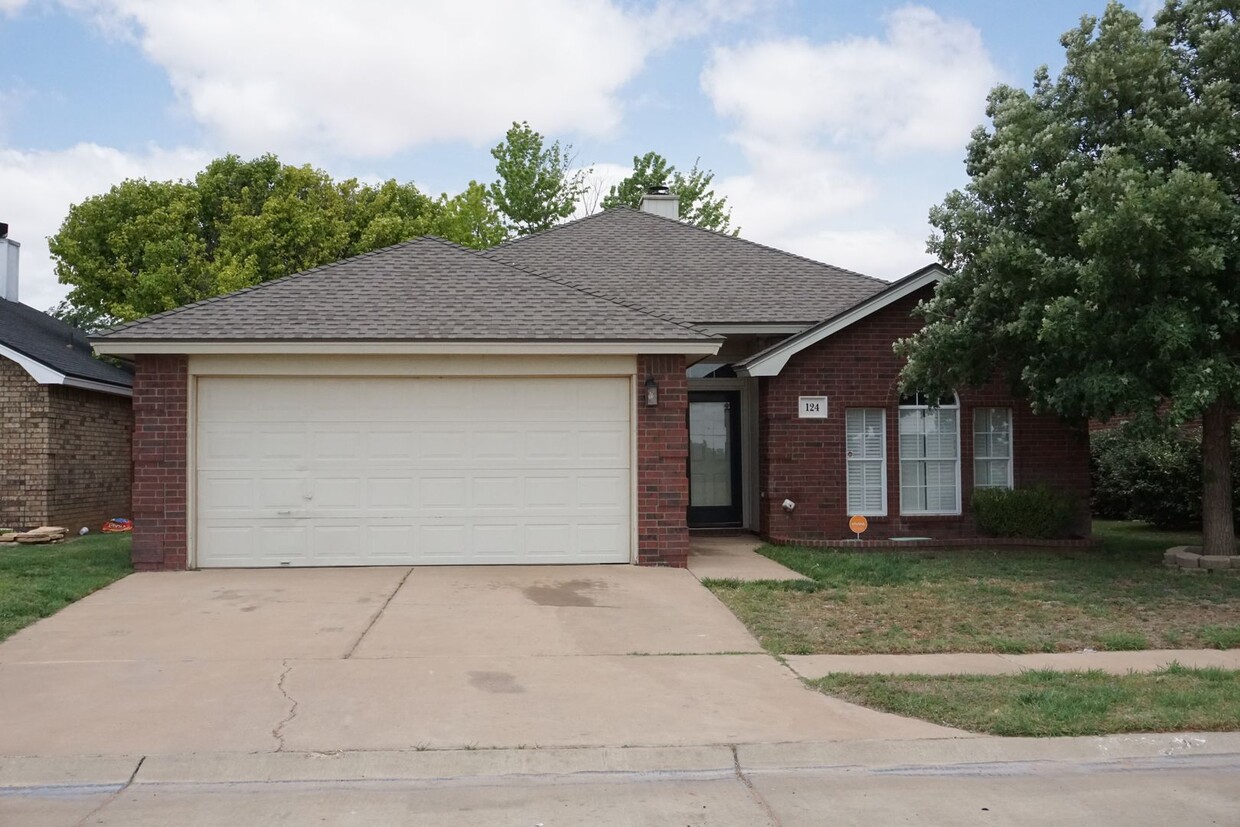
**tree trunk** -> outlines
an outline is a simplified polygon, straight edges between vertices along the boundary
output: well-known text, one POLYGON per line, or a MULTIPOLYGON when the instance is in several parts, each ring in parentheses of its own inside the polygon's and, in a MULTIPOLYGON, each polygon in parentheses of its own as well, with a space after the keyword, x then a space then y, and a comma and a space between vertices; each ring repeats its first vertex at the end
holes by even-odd
POLYGON ((1237 554, 1233 514, 1231 460, 1231 413, 1224 401, 1217 401, 1204 411, 1202 421, 1203 500, 1202 505, 1204 544, 1203 553, 1207 555, 1232 555, 1237 554))

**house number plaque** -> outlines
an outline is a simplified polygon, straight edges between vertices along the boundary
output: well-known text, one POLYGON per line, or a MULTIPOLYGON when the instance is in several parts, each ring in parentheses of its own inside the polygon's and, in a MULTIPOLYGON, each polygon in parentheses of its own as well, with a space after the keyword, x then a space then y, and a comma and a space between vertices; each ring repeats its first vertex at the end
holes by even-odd
POLYGON ((801 396, 799 399, 799 418, 828 418, 828 398, 825 396, 801 396))

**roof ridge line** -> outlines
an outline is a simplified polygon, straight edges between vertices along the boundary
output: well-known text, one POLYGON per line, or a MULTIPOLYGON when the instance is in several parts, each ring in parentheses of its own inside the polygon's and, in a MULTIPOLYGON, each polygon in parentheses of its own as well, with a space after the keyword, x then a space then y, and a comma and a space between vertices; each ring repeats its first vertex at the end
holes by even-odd
POLYGON ((90 335, 89 339, 113 334, 127 329, 135 325, 172 316, 191 309, 218 302, 297 278, 308 276, 338 265, 415 244, 420 240, 434 237, 428 236, 419 236, 407 240, 330 262, 226 293, 200 300, 126 322, 90 335))
POLYGON ((648 217, 655 220, 668 222, 721 238, 742 242, 754 247, 843 273, 883 284, 890 283, 882 279, 768 245, 735 235, 702 227, 687 221, 661 216, 625 205, 619 205, 548 228, 544 230, 504 242, 489 249, 498 249, 518 243, 604 215, 607 211, 626 211, 648 217))
POLYGON ((669 314, 661 314, 633 302, 605 294, 571 281, 496 257, 491 251, 497 248, 489 248, 481 250, 467 247, 436 236, 424 236, 424 237, 533 277, 541 279, 579 292, 584 294, 677 326, 702 335, 705 338, 717 338, 711 334, 706 333, 703 327, 683 320, 669 314))

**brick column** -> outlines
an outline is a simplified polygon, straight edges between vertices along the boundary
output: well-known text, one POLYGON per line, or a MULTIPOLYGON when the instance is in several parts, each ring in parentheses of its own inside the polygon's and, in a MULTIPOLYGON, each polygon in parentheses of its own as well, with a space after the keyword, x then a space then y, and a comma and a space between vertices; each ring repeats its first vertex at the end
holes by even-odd
POLYGON ((134 529, 132 557, 137 570, 185 569, 187 565, 186 512, 187 478, 188 357, 181 355, 140 355, 136 357, 133 391, 134 432, 133 443, 133 509, 134 529))
POLYGON ((688 392, 684 357, 676 355, 644 355, 638 357, 637 390, 637 426, 638 562, 642 565, 686 566, 689 552, 687 513, 689 487, 687 473, 688 443, 687 420, 688 392), (658 406, 646 407, 644 385, 650 377, 658 384, 658 406))

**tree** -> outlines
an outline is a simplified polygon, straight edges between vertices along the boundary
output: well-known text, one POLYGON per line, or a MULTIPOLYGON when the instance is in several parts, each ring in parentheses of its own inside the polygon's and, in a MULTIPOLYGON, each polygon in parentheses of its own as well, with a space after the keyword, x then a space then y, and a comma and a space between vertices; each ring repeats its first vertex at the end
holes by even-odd
POLYGON ((642 197, 651 187, 668 186, 672 194, 678 195, 680 216, 686 222, 711 230, 739 235, 739 228, 730 229, 731 212, 726 203, 726 197, 718 197, 710 186, 715 173, 699 168, 700 159, 696 159, 687 176, 670 165, 664 157, 654 152, 649 152, 642 156, 634 156, 632 174, 610 188, 608 195, 602 199, 602 208, 608 209, 618 206, 628 206, 636 209, 640 208, 642 197))
POLYGON ((486 187, 476 181, 471 180, 466 190, 453 197, 442 195, 437 205, 437 210, 430 229, 430 233, 475 249, 485 249, 503 242, 508 238, 508 232, 492 203, 486 187))
POLYGON ((522 236, 548 229, 573 214, 578 201, 585 191, 587 170, 570 171, 574 158, 571 145, 561 146, 558 140, 546 147, 544 137, 525 122, 514 122, 503 141, 491 150, 499 180, 489 186, 489 196, 513 235, 522 236))
POLYGON ((1139 16, 1114 3, 1061 38, 1067 61, 1057 80, 1038 69, 1031 92, 1000 86, 989 95, 990 129, 975 130, 967 152, 968 185, 932 210, 930 250, 953 272, 919 310, 928 323, 918 334, 896 345, 907 360, 901 384, 934 392, 1003 375, 1038 408, 1070 417, 1107 419, 1119 413, 1163 418, 1172 425, 1200 417, 1203 425, 1203 521, 1206 554, 1236 554, 1231 498, 1229 430, 1240 391, 1240 199, 1240 37, 1236 4, 1230 0, 1170 0, 1148 30, 1139 16))
POLYGON ((58 233, 48 241, 60 280, 72 288, 57 314, 91 326, 129 320, 262 282, 429 233, 472 247, 489 247, 504 237, 503 228, 481 185, 474 183, 462 194, 433 199, 412 185, 389 180, 373 187, 353 179, 336 182, 326 173, 308 166, 284 165, 273 154, 246 161, 231 155, 213 161, 191 181, 163 182, 128 180, 71 208, 58 233))

